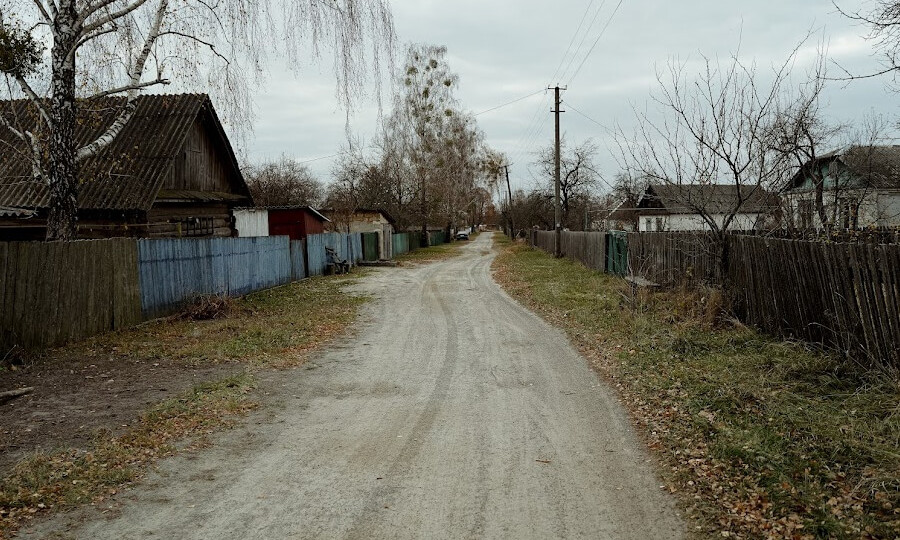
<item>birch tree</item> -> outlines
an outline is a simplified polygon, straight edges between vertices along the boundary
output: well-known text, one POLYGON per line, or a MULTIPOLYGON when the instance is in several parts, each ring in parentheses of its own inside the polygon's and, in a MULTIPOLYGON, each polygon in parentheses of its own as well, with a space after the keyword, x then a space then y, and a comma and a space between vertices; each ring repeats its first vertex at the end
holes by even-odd
POLYGON ((47 240, 72 240, 76 233, 79 164, 103 151, 131 120, 140 93, 169 84, 213 94, 216 89, 238 111, 250 111, 253 86, 264 78, 263 68, 270 54, 285 57, 291 66, 298 66, 311 46, 313 56, 319 56, 322 46, 332 49, 340 102, 347 107, 364 89, 364 76, 369 66, 379 70, 384 57, 390 58, 395 40, 393 24, 387 0, 284 0, 276 2, 243 0, 0 0, 0 69, 6 77, 6 97, 29 99, 37 117, 34 122, 1 115, 0 128, 8 129, 28 148, 35 181, 48 185, 50 195, 47 240), (75 137, 76 119, 83 104, 114 96, 118 111, 112 123, 96 138, 79 145, 75 137))

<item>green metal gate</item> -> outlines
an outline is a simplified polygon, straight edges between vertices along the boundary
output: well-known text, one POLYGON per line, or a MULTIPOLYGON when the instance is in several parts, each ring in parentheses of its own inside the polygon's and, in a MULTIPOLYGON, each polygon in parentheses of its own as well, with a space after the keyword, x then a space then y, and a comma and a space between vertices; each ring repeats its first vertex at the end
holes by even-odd
POLYGON ((606 272, 613 274, 623 276, 628 275, 628 254, 627 233, 624 231, 610 231, 607 236, 606 272))
POLYGON ((379 245, 379 237, 378 233, 373 232, 371 233, 362 233, 363 255, 363 259, 366 261, 378 261, 379 245))

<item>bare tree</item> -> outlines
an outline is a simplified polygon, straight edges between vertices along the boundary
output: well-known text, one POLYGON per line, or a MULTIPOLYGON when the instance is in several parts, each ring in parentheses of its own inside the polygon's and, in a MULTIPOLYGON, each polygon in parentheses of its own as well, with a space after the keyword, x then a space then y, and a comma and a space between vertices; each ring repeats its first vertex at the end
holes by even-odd
MULTIPOLYGON (((562 139, 560 154, 560 195, 564 226, 571 229, 581 228, 583 212, 597 186, 600 176, 596 169, 595 163, 598 147, 593 140, 588 139, 570 149, 565 138, 562 139)), ((549 180, 551 187, 554 181, 555 161, 555 149, 552 145, 539 151, 537 164, 542 176, 549 180)))
POLYGON ((322 182, 316 179, 308 167, 286 157, 282 156, 278 161, 266 163, 256 166, 248 166, 244 167, 247 183, 256 206, 266 207, 281 206, 318 206, 324 198, 324 188, 322 182))
POLYGON ((669 193, 682 206, 699 216, 714 236, 721 250, 720 263, 724 266, 725 235, 748 201, 758 200, 767 189, 780 188, 791 173, 791 160, 794 150, 779 134, 801 131, 812 136, 814 131, 798 129, 791 123, 806 118, 805 104, 816 104, 821 90, 818 73, 814 72, 804 94, 798 100, 790 74, 795 63, 798 47, 785 62, 762 77, 754 64, 745 64, 736 54, 725 64, 704 57, 703 70, 695 77, 687 75, 684 64, 671 61, 667 70, 658 74, 660 92, 655 98, 664 115, 662 120, 656 121, 646 113, 637 112, 639 126, 636 135, 630 139, 620 133, 618 140, 628 173, 671 188, 669 193), (794 114, 785 114, 792 104, 801 102, 794 114), (725 189, 708 186, 728 186, 729 197, 720 196, 725 189))
POLYGON ((132 117, 140 92, 176 80, 191 88, 217 87, 239 110, 248 111, 251 98, 245 88, 259 77, 268 53, 284 54, 293 66, 304 54, 304 44, 310 41, 317 56, 321 43, 335 48, 335 68, 341 101, 346 105, 363 90, 363 74, 374 61, 375 69, 385 53, 390 57, 395 39, 392 20, 386 0, 283 1, 271 3, 252 0, 221 0, 215 3, 193 0, 0 0, 0 68, 7 79, 6 92, 10 98, 27 98, 36 114, 34 119, 14 119, 1 115, 0 126, 11 131, 28 151, 35 172, 34 180, 48 185, 51 199, 46 238, 63 240, 75 238, 80 163, 98 154, 113 141, 132 117), (123 96, 114 102, 118 110, 112 122, 88 141, 76 141, 76 120, 84 103, 111 96, 123 96), (36 62, 32 53, 43 43, 50 43, 49 66, 36 62))
POLYGON ((878 77, 887 74, 894 74, 895 78, 900 69, 900 0, 875 0, 867 5, 871 6, 867 11, 850 11, 843 9, 836 1, 834 4, 838 11, 848 18, 869 27, 869 32, 866 37, 882 53, 883 69, 872 73, 854 74, 842 68, 845 75, 844 80, 878 77))

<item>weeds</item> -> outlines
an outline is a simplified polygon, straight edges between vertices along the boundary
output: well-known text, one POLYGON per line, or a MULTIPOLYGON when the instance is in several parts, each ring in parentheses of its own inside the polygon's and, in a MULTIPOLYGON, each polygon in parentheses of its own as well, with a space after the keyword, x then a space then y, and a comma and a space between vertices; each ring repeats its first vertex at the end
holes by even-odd
POLYGON ((799 343, 786 342, 763 336, 722 316, 723 300, 713 291, 631 292, 620 279, 594 272, 568 260, 557 260, 523 246, 506 245, 495 266, 497 280, 512 294, 567 331, 572 339, 618 391, 650 446, 667 466, 661 471, 669 490, 678 495, 698 535, 710 533, 741 538, 894 538, 900 535, 900 397, 895 381, 799 343))

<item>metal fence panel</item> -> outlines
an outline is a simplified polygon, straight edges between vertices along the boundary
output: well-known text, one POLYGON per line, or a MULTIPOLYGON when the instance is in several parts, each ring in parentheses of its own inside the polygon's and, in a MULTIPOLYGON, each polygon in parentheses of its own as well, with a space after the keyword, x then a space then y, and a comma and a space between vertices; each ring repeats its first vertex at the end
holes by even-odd
POLYGON ((237 296, 286 283, 292 280, 292 264, 289 239, 285 237, 252 237, 246 238, 175 239, 151 239, 138 241, 138 272, 140 280, 142 310, 145 318, 151 318, 169 313, 197 295, 210 294, 221 294, 237 296))

